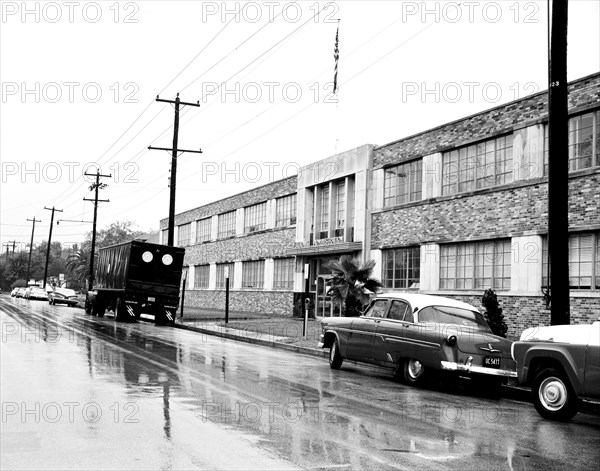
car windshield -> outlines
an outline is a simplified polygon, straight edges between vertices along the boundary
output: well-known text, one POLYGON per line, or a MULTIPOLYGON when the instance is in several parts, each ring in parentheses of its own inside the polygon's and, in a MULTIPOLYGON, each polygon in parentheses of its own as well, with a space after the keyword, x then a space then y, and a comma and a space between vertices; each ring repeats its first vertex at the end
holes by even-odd
POLYGON ((422 323, 430 323, 453 324, 464 326, 468 326, 480 329, 489 330, 489 328, 482 315, 478 312, 473 311, 461 308, 445 306, 430 306, 421 310, 418 314, 418 321, 422 323))

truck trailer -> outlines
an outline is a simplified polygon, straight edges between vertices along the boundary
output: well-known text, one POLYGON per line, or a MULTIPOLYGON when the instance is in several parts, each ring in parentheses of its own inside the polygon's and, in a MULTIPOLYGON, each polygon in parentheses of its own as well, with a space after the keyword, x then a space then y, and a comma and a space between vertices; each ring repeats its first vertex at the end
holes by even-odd
POLYGON ((157 324, 174 323, 179 300, 180 286, 185 248, 160 245, 135 240, 99 249, 96 269, 94 290, 88 292, 86 303, 86 313, 102 317, 106 310, 112 310, 117 321, 134 321, 139 318, 142 312, 154 315, 157 324))

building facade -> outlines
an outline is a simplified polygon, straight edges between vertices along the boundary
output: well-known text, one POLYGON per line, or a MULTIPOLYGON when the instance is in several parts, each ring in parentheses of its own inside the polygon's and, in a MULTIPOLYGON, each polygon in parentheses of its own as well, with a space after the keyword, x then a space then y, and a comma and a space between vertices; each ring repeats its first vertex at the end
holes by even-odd
MULTIPOLYGON (((296 229, 296 196, 297 178, 294 176, 176 215, 174 240, 176 245, 185 247, 184 270, 186 288, 185 305, 218 310, 225 310, 225 282, 229 280, 230 310, 291 314, 295 265, 295 259, 286 255, 286 249, 294 244, 296 229)), ((168 220, 161 221, 161 243, 166 243, 168 220)))
MULTIPOLYGON (((548 278, 547 247, 548 138, 547 92, 542 92, 382 146, 365 145, 319 161, 300 169, 297 177, 289 178, 177 215, 176 241, 187 248, 185 261, 188 273, 186 304, 223 309, 223 272, 228 266, 232 280, 231 309, 290 314, 300 303, 306 288, 305 274, 308 269, 308 290, 318 316, 339 314, 339 309, 328 300, 325 284, 330 275, 326 262, 343 254, 376 261, 376 274, 383 282, 386 290, 408 290, 449 296, 480 306, 484 289, 495 289, 513 338, 526 327, 550 323, 544 291, 548 278)), ((588 322, 600 316, 600 73, 569 83, 569 174, 569 266, 572 323, 588 322)), ((161 229, 166 228, 167 219, 161 221, 161 229)))
MULTIPOLYGON (((480 306, 483 291, 489 287, 496 291, 509 327, 509 335, 515 336, 528 326, 550 324, 550 315, 543 293, 548 278, 547 267, 548 167, 547 92, 542 92, 374 149, 371 224, 371 258, 376 259, 386 289, 406 289, 449 296, 480 306)), ((569 170, 569 268, 572 323, 588 322, 600 316, 600 74, 595 74, 569 84, 569 155, 565 156, 569 170)))

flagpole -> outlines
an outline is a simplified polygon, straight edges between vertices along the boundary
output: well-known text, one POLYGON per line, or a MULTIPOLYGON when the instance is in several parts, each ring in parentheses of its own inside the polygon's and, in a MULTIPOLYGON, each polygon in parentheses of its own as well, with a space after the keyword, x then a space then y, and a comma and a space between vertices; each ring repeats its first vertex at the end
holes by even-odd
POLYGON ((334 120, 336 129, 335 132, 336 138, 334 148, 334 154, 337 154, 338 150, 339 136, 339 120, 337 119, 339 115, 339 98, 338 75, 339 53, 339 34, 340 20, 338 17, 337 21, 337 25, 335 41, 334 52, 334 61, 335 59, 334 68, 333 95, 336 99, 335 118, 334 120))

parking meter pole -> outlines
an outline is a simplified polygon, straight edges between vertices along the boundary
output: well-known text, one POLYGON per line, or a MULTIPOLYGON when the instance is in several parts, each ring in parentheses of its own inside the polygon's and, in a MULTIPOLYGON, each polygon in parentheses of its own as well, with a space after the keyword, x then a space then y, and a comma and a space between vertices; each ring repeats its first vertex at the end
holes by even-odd
MULTIPOLYGON (((181 299, 180 318, 183 318, 184 308, 185 289, 187 280, 187 275, 185 278, 184 276, 182 291, 181 299)), ((176 310, 174 314, 176 315, 176 310)))
POLYGON ((225 280, 225 322, 227 325, 229 318, 229 277, 226 277, 225 280))

